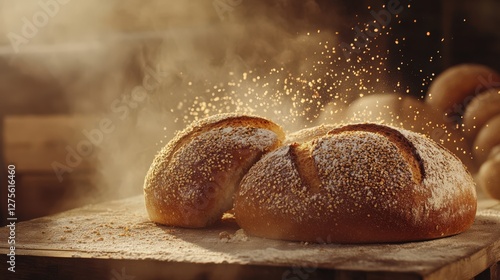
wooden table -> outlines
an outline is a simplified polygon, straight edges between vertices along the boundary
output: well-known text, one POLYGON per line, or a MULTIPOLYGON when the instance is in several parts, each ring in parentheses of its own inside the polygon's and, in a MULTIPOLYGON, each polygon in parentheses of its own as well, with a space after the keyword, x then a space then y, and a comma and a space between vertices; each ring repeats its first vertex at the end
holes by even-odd
POLYGON ((370 279, 475 279, 499 279, 498 272, 500 257, 500 201, 480 200, 477 218, 472 228, 466 232, 452 237, 429 241, 398 244, 348 245, 326 245, 269 240, 245 235, 231 219, 226 219, 208 229, 180 229, 155 225, 148 220, 142 195, 123 200, 88 206, 59 214, 16 224, 16 273, 8 272, 5 257, 9 250, 7 246, 8 228, 0 228, 0 252, 3 257, 1 264, 1 274, 13 277, 8 279, 175 279, 370 279))

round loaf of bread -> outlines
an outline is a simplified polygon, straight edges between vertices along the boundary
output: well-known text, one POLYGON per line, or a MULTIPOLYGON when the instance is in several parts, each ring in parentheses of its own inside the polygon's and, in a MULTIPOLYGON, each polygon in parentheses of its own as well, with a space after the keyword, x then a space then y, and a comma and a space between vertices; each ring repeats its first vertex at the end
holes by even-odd
POLYGON ((355 124, 337 128, 309 142, 288 144, 266 155, 250 169, 241 182, 235 201, 235 217, 239 225, 249 234, 266 238, 325 243, 357 243, 400 242, 432 239, 457 234, 468 229, 474 221, 477 206, 475 186, 470 174, 458 158, 440 145, 422 135, 413 132, 375 124, 355 124))
POLYGON ((284 140, 284 132, 278 125, 266 119, 258 117, 233 114, 223 114, 214 116, 195 122, 180 133, 163 148, 155 158, 145 178, 144 191, 146 206, 150 219, 154 222, 166 225, 195 228, 209 225, 221 218, 222 214, 233 207, 233 196, 243 176, 255 162, 259 160, 262 155, 280 146, 284 140))
MULTIPOLYGON (((486 66, 478 64, 461 64, 449 68, 439 75, 432 83, 429 88, 427 95, 426 102, 448 114, 462 116, 468 104, 474 96, 489 89, 500 86, 500 74, 494 70, 486 66)), ((461 118, 457 118, 458 123, 461 118)))
POLYGON ((467 107, 463 119, 463 126, 464 134, 471 144, 472 143, 482 127, 491 119, 495 116, 500 114, 500 90, 496 89, 492 89, 482 93, 473 99, 467 107))

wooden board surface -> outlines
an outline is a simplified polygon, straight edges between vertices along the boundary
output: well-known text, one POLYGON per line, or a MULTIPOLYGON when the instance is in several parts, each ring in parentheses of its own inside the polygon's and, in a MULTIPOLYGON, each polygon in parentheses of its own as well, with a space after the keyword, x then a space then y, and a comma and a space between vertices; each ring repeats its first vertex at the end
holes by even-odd
MULTIPOLYGON (((197 264, 219 267, 239 266, 261 268, 283 267, 289 269, 281 272, 284 279, 303 279, 321 271, 351 272, 362 273, 366 276, 374 275, 391 279, 469 279, 491 266, 500 261, 500 202, 491 200, 481 202, 476 221, 472 228, 463 234, 431 241, 396 244, 350 245, 324 244, 311 244, 270 240, 248 236, 241 232, 233 219, 228 219, 208 229, 181 229, 155 225, 148 220, 142 195, 128 199, 83 207, 56 215, 16 224, 16 255, 30 257, 23 264, 37 265, 37 258, 48 258, 55 263, 62 259, 66 263, 80 259, 80 263, 114 261, 136 262, 139 268, 146 261, 166 263, 165 268, 176 264, 180 265, 197 264)), ((8 228, 1 228, 0 239, 7 240, 8 228)), ((8 253, 6 241, 0 244, 1 255, 8 253)), ((30 267, 16 267, 22 271, 30 267)))

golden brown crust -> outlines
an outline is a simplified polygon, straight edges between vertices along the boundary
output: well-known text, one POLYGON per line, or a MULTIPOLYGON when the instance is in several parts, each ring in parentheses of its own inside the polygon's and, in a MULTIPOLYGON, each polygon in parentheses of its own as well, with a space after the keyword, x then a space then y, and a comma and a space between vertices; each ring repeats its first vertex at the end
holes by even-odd
POLYGON ((300 145, 296 143, 290 145, 290 155, 294 163, 299 176, 304 185, 308 185, 306 187, 312 191, 319 191, 321 186, 321 181, 318 175, 318 171, 314 161, 311 155, 313 151, 312 150, 312 146, 304 144, 300 145))
POLYGON ((402 134, 397 130, 387 126, 373 125, 374 124, 365 123, 363 124, 354 124, 341 127, 333 130, 328 133, 328 135, 332 135, 348 131, 361 131, 375 133, 379 134, 384 136, 396 146, 401 154, 409 165, 411 170, 413 181, 418 184, 422 183, 422 181, 425 176, 425 171, 423 166, 423 162, 416 150, 413 144, 402 134))
POLYGON ((167 225, 187 227, 205 227, 221 217, 223 212, 231 208, 233 195, 239 182, 248 169, 264 154, 280 146, 285 137, 281 128, 272 122, 263 118, 251 116, 234 114, 224 114, 210 117, 194 123, 179 134, 165 146, 155 158, 145 179, 144 190, 146 205, 151 221, 167 225))
POLYGON ((455 122, 448 117, 440 110, 435 108, 428 104, 410 96, 401 96, 394 94, 379 94, 362 97, 358 99, 351 104, 346 113, 346 117, 350 123, 361 122, 377 123, 397 127, 424 134, 445 147, 459 157, 464 164, 468 167, 471 172, 475 172, 478 168, 472 158, 472 151, 461 130, 457 129, 455 122))
POLYGON ((431 239, 456 234, 468 229, 474 221, 476 206, 475 186, 470 175, 458 158, 436 143, 416 133, 373 124, 365 124, 336 129, 326 136, 319 137, 307 143, 286 145, 266 155, 251 168, 240 184, 240 190, 235 200, 235 213, 238 224, 249 234, 264 237, 299 241, 349 243, 395 242, 431 239), (320 183, 308 181, 315 176, 319 178, 320 183), (307 157, 306 161, 296 158, 307 157), (317 172, 317 174, 303 174, 317 172))
POLYGON ((333 129, 338 127, 342 125, 339 124, 323 124, 321 125, 309 128, 305 128, 292 133, 287 135, 285 142, 285 144, 300 143, 308 142, 309 141, 320 136, 323 136, 333 129))

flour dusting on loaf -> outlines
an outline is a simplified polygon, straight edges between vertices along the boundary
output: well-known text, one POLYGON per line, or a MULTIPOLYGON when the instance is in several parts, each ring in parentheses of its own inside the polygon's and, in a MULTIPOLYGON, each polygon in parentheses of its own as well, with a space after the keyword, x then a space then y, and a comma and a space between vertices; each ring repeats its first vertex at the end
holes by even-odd
POLYGON ((426 175, 424 179, 423 185, 430 189, 431 195, 425 202, 425 208, 433 209, 439 213, 439 219, 446 220, 461 215, 465 212, 475 211, 475 206, 460 200, 460 203, 456 203, 457 197, 472 197, 476 198, 475 189, 470 187, 474 185, 473 179, 469 173, 457 157, 453 153, 439 152, 435 151, 444 149, 439 144, 422 137, 414 132, 406 131, 401 131, 416 147, 418 151, 422 156, 423 164, 426 171, 426 175), (456 204, 456 207, 449 207, 449 204, 456 204))
POLYGON ((332 197, 345 197, 351 203, 343 203, 342 208, 347 206, 347 211, 354 212, 363 207, 379 208, 385 210, 391 208, 395 210, 403 208, 404 201, 395 199, 396 194, 410 190, 411 192, 418 191, 411 189, 412 177, 408 164, 398 151, 397 147, 382 136, 375 133, 357 132, 346 132, 334 137, 318 139, 318 144, 313 155, 320 171, 319 176, 332 197), (365 186, 354 191, 352 190, 353 186, 365 186))
POLYGON ((279 126, 266 119, 251 116, 232 114, 225 114, 211 117, 194 123, 179 134, 162 149, 153 162, 145 180, 144 191, 148 212, 151 220, 160 224, 188 227, 204 227, 221 218, 223 212, 232 208, 233 196, 242 177, 253 164, 264 154, 280 146, 284 138, 284 134, 279 126))
POLYGON ((271 238, 303 241, 353 243, 384 242, 396 242, 431 239, 459 233, 469 228, 474 220, 476 205, 475 187, 470 175, 458 158, 441 146, 420 134, 375 124, 361 124, 343 127, 305 143, 292 143, 266 155, 251 168, 240 184, 240 190, 235 201, 236 218, 241 227, 250 234, 271 238))

